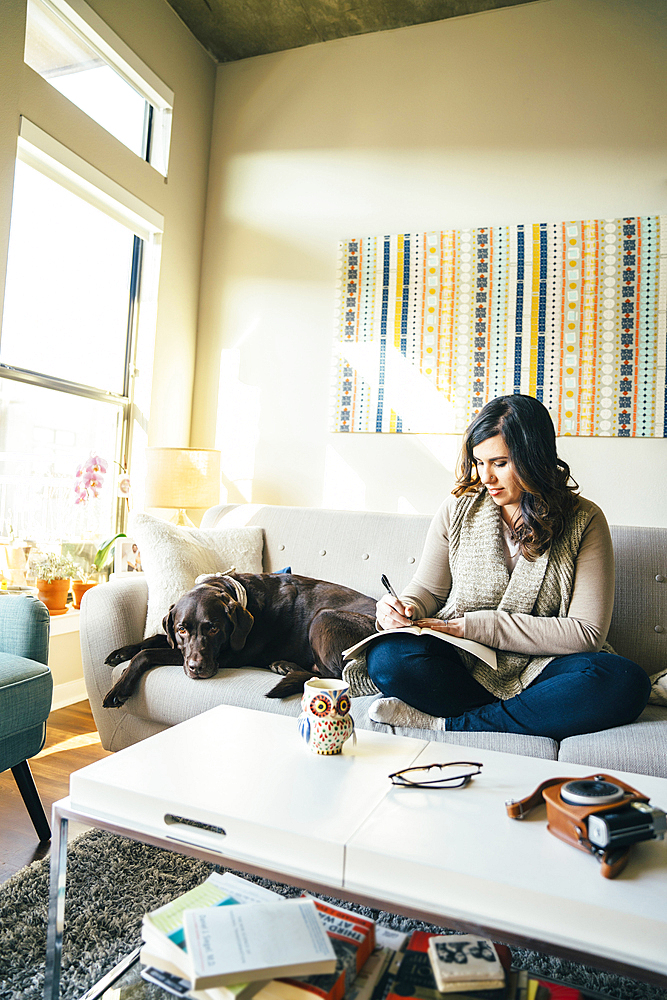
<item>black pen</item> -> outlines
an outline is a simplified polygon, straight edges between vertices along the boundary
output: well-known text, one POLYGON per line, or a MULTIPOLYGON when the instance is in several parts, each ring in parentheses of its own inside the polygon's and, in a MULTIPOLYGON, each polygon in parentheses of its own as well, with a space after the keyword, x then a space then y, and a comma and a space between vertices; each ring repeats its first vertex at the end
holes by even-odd
POLYGON ((390 583, 386 575, 382 574, 381 581, 386 590, 395 598, 398 600, 401 600, 396 592, 390 583))

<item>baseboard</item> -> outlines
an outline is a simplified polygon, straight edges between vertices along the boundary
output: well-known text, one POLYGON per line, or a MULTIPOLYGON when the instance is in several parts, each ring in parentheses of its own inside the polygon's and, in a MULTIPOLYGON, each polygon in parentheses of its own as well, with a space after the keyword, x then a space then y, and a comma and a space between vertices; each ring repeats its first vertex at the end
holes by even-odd
POLYGON ((80 678, 69 682, 58 684, 54 687, 51 710, 55 710, 60 709, 87 699, 87 693, 84 679, 80 678))

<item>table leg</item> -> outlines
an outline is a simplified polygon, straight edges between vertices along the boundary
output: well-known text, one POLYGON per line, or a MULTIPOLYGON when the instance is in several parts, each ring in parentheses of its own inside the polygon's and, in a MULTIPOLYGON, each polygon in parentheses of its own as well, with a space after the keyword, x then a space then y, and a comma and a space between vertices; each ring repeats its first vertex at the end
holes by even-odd
POLYGON ((44 986, 44 1000, 58 1000, 60 989, 60 979, 64 918, 66 883, 68 819, 60 815, 54 806, 52 820, 53 831, 50 861, 50 881, 46 952, 46 962, 44 986))

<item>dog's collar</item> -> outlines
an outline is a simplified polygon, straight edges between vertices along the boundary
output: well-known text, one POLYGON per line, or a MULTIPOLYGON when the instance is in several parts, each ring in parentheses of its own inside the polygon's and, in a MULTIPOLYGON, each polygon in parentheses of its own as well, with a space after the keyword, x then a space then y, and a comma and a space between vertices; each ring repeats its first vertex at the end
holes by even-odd
POLYGON ((216 578, 222 579, 234 592, 238 603, 245 609, 247 608, 247 594, 246 590, 240 582, 235 579, 229 574, 236 571, 233 566, 231 569, 224 573, 219 572, 215 574, 216 578))

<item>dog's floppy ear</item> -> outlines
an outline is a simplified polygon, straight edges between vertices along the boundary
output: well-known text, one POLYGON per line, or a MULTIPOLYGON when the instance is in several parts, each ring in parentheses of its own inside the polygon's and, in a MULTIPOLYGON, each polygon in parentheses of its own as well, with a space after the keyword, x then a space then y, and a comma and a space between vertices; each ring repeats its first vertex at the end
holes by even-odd
POLYGON ((163 627, 168 639, 169 643, 172 648, 176 648, 177 645, 175 636, 174 623, 174 617, 173 612, 176 605, 172 605, 167 614, 163 619, 163 627))
POLYGON ((241 650, 245 644, 248 635, 254 624, 254 618, 241 604, 234 602, 229 607, 228 612, 233 628, 230 638, 230 646, 232 650, 237 651, 241 650))

